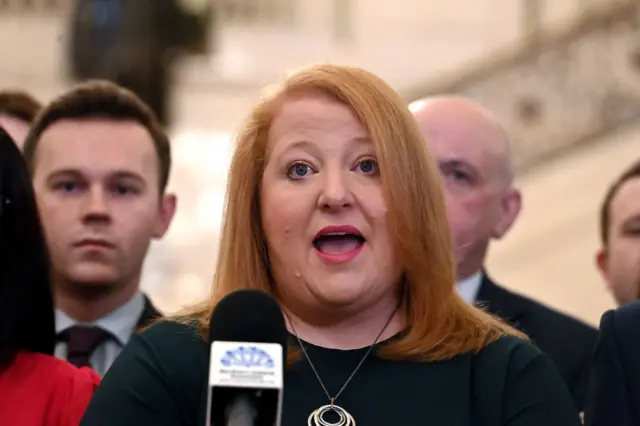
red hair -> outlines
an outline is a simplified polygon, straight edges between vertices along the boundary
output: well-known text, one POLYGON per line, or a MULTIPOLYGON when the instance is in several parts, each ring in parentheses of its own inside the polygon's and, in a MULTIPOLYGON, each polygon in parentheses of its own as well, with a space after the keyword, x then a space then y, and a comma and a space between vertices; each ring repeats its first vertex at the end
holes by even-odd
POLYGON ((265 238, 261 225, 259 206, 259 189, 266 160, 266 150, 269 128, 287 96, 320 93, 330 96, 351 108, 369 132, 381 171, 383 192, 388 208, 389 225, 404 267, 406 327, 404 335, 383 348, 380 355, 390 359, 408 359, 430 361, 446 359, 462 353, 480 350, 503 334, 523 335, 499 320, 463 301, 456 293, 450 233, 439 172, 415 121, 403 100, 384 82, 373 74, 358 68, 330 65, 316 65, 294 73, 256 105, 238 135, 229 174, 225 212, 212 295, 205 303, 184 314, 198 318, 202 334, 206 335, 211 311, 221 298, 234 291, 247 288, 257 289, 276 295, 263 249, 265 238))

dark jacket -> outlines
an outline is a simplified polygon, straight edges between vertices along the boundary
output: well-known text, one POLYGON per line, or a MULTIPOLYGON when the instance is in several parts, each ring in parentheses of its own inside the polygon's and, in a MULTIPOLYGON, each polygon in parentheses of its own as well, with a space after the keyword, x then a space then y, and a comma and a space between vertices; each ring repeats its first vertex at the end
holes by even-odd
POLYGON ((549 356, 555 364, 565 381, 575 401, 577 408, 582 412, 588 379, 591 358, 598 336, 598 330, 578 320, 554 310, 538 302, 512 292, 494 283, 485 273, 477 298, 478 304, 484 307, 487 311, 500 317, 529 336, 534 344, 549 356))
POLYGON ((145 294, 144 299, 144 306, 143 311, 137 323, 136 327, 137 331, 141 331, 145 328, 149 326, 156 320, 163 317, 163 316, 155 307, 150 300, 145 294))
POLYGON ((592 373, 585 405, 585 425, 590 426, 640 426, 640 300, 607 312, 602 317, 600 325, 600 338, 593 358, 592 373))

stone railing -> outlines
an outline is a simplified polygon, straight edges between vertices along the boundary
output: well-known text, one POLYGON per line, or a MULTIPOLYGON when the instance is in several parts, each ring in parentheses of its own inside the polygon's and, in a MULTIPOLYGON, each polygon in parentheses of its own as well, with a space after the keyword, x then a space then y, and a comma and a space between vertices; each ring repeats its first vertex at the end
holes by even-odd
POLYGON ((0 14, 18 13, 23 14, 27 13, 29 14, 52 13, 66 12, 70 7, 73 0, 0 0, 0 14))
POLYGON ((293 26, 295 23, 297 1, 293 0, 217 0, 216 5, 220 20, 226 24, 253 25, 263 26, 261 25, 293 26))
POLYGON ((510 51, 495 55, 480 63, 468 67, 469 71, 409 91, 405 96, 409 101, 436 94, 458 94, 477 100, 494 112, 507 128, 512 138, 516 167, 522 169, 562 150, 596 138, 640 117, 640 46, 636 0, 617 2, 606 10, 595 11, 584 15, 568 28, 558 32, 542 34, 510 51))
MULTIPOLYGON (((267 26, 290 26, 295 23, 297 0, 177 0, 186 9, 206 9, 210 6, 215 6, 217 16, 222 22, 229 24, 267 26)), ((71 10, 76 0, 0 0, 0 14, 25 14, 36 15, 44 13, 64 15, 71 10)))

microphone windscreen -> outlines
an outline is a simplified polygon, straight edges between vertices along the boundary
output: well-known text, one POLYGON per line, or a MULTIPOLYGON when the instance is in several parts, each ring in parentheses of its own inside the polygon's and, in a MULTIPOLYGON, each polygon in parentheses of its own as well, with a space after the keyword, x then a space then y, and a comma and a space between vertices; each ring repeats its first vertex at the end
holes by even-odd
POLYGON ((286 354, 288 335, 283 313, 278 302, 272 297, 264 292, 256 290, 239 290, 228 295, 219 301, 212 313, 209 330, 209 342, 213 344, 214 341, 270 343, 280 344, 283 348, 284 365, 286 365, 286 354))

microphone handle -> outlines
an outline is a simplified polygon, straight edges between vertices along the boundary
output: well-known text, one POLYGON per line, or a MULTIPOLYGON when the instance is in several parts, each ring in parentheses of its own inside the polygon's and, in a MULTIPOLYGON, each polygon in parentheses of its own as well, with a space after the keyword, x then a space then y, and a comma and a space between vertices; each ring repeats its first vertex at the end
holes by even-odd
POLYGON ((255 405, 252 403, 251 399, 246 393, 235 398, 226 411, 226 426, 256 426, 257 411, 255 405))

